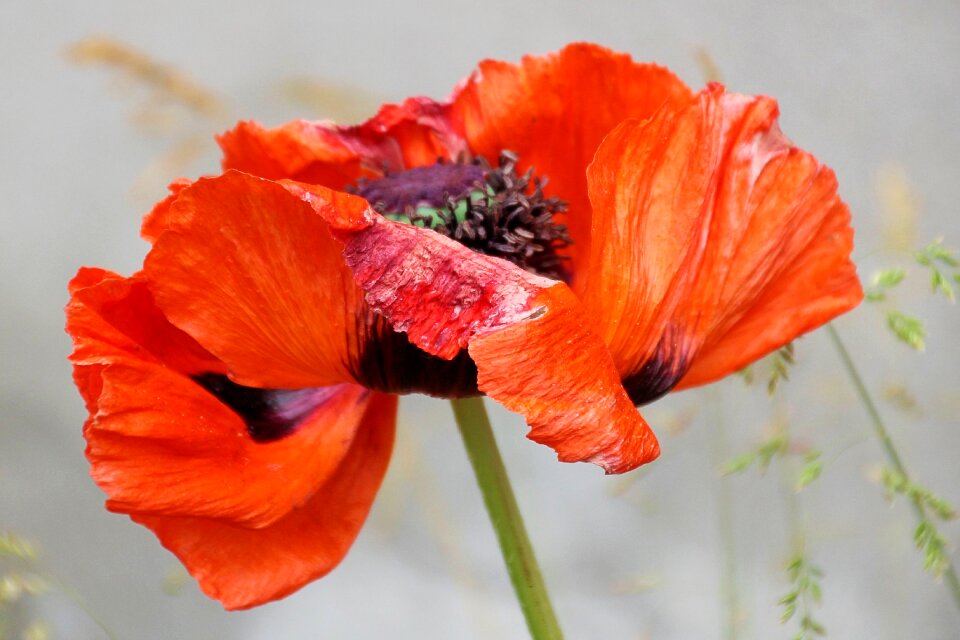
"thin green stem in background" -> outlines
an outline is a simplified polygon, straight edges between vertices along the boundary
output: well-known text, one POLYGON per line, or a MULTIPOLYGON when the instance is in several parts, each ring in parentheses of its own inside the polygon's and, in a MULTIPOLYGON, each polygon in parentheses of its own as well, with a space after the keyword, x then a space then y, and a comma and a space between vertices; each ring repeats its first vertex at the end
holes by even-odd
MULTIPOLYGON (((744 619, 741 602, 737 569, 737 556, 733 489, 731 476, 721 476, 717 483, 717 509, 721 548, 720 583, 722 640, 738 640, 741 634, 744 619)), ((716 453, 720 468, 729 460, 729 446, 722 392, 715 386, 710 389, 709 399, 714 413, 713 445, 712 450, 716 453)))
POLYGON ((556 618, 501 457, 493 433, 482 398, 451 399, 454 414, 496 535, 515 591, 532 637, 536 640, 561 640, 563 636, 556 618))
MULTIPOLYGON (((908 473, 873 400, 866 387, 851 357, 837 331, 832 325, 827 325, 827 331, 849 377, 859 397, 870 417, 876 435, 879 440, 891 466, 907 482, 911 477, 908 473)), ((960 581, 951 561, 948 559, 943 575, 955 603, 960 609, 960 581)), ((934 526, 921 499, 916 495, 911 495, 909 498, 919 525, 934 526)))

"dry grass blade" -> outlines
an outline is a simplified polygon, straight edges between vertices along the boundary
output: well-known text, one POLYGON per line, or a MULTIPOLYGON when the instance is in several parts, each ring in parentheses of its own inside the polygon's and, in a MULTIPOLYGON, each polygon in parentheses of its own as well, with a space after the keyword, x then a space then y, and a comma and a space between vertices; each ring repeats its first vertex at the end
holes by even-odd
POLYGON ((293 104, 308 110, 315 117, 331 120, 339 123, 360 122, 376 112, 379 105, 388 101, 385 97, 376 93, 350 85, 337 83, 326 80, 301 77, 296 77, 282 81, 282 94, 293 104))
POLYGON ((880 203, 883 226, 883 241, 887 248, 896 251, 911 251, 917 246, 918 226, 921 209, 921 200, 907 177, 906 170, 901 164, 889 163, 880 168, 877 175, 877 192, 880 203))
POLYGON ((126 76, 153 90, 155 99, 159 102, 176 103, 199 115, 215 119, 222 118, 226 112, 224 105, 214 94, 176 68, 158 61, 130 45, 109 37, 95 36, 80 40, 69 47, 66 52, 68 58, 77 64, 106 66, 119 70, 126 76))
POLYGON ((706 82, 723 82, 722 75, 717 64, 708 50, 702 46, 697 46, 694 53, 696 61, 706 82))

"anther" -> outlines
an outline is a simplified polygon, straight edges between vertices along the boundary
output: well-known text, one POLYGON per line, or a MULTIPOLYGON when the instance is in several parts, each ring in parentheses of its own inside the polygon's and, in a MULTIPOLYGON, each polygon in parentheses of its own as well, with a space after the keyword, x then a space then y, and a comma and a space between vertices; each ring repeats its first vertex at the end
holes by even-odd
POLYGON ((567 203, 557 198, 546 198, 543 191, 548 179, 535 176, 532 168, 519 176, 516 171, 517 155, 504 150, 500 155, 497 167, 491 167, 482 157, 470 161, 444 162, 387 175, 377 179, 362 179, 349 190, 367 199, 375 210, 391 219, 431 229, 455 240, 477 252, 505 259, 531 272, 556 279, 569 280, 569 273, 561 251, 572 243, 565 226, 556 222, 555 216, 567 211, 567 203))

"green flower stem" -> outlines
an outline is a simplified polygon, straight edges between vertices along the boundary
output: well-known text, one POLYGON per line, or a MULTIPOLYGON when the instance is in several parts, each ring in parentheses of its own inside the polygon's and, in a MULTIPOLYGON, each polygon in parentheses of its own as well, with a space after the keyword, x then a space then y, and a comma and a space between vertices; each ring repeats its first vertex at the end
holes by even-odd
MULTIPOLYGON (((874 402, 863 381, 849 353, 835 328, 830 324, 826 329, 848 375, 852 382, 860 399, 869 415, 876 435, 879 440, 891 466, 899 474, 908 482, 910 477, 874 402)), ((950 559, 942 573, 956 605, 960 609, 960 581, 950 559)), ((910 499, 912 507, 919 524, 927 523, 932 524, 922 500, 917 495, 911 495, 910 499)))
POLYGON ((502 460, 494 436, 482 398, 451 399, 454 414, 504 558, 515 591, 532 637, 536 640, 562 640, 562 634, 555 615, 502 460))

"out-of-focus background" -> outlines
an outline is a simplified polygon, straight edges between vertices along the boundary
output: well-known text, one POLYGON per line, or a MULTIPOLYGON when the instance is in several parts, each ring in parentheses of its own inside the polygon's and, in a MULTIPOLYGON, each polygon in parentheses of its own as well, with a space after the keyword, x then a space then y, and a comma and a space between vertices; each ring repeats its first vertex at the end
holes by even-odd
MULTIPOLYGON (((524 638, 525 629, 449 411, 444 402, 413 397, 402 401, 397 452, 368 524, 339 569, 285 600, 249 612, 227 613, 202 595, 150 532, 102 509, 103 496, 88 477, 80 429, 85 415, 65 358, 71 348, 62 327, 67 282, 80 265, 100 265, 125 274, 138 269, 147 246, 138 239, 139 218, 175 176, 216 172, 219 155, 211 137, 242 117, 274 125, 296 117, 360 121, 384 102, 419 94, 441 98, 484 57, 516 60, 525 53, 545 53, 574 40, 590 40, 668 66, 694 87, 718 72, 731 90, 777 96, 785 133, 836 170, 857 229, 856 257, 864 280, 881 267, 903 266, 909 274, 884 303, 865 305, 838 323, 917 482, 960 503, 960 348, 957 307, 930 292, 930 273, 914 262, 910 251, 944 235, 947 247, 960 245, 960 5, 953 1, 723 2, 516 2, 205 2, 179 0, 58 2, 9 0, 0 11, 0 269, 0 528, 32 540, 40 552, 36 561, 0 557, 0 571, 39 572, 56 582, 52 593, 33 597, 0 580, 0 609, 12 630, 30 628, 34 638, 100 639, 311 638, 524 638), (918 354, 891 336, 884 315, 893 308, 925 320, 927 350, 918 354)), ((495 407, 496 430, 568 638, 761 639, 794 637, 798 618, 781 625, 780 599, 794 589, 785 566, 799 548, 822 570, 822 603, 810 609, 832 638, 949 640, 958 637, 960 614, 913 544, 915 522, 903 496, 888 503, 880 480, 883 454, 825 333, 796 342, 796 364, 771 398, 766 390, 771 364, 758 365, 752 387, 738 377, 704 390, 675 394, 643 410, 664 446, 661 460, 626 477, 605 477, 595 466, 558 464, 551 451, 525 440, 522 420, 495 407), (724 477, 724 464, 779 437, 790 442, 762 474, 757 465, 724 477), (812 451, 821 451, 822 473, 798 494, 794 489, 812 451)), ((960 543, 955 521, 938 525, 950 547, 960 543)))

